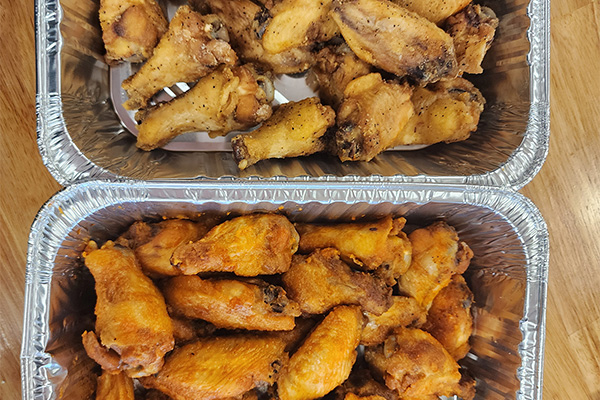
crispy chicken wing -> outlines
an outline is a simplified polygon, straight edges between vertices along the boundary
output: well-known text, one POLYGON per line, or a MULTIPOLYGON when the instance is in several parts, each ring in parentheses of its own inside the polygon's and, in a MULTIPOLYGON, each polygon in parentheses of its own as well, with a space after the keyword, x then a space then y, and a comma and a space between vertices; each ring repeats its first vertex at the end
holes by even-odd
POLYGON ((297 251, 299 237, 295 229, 285 216, 273 214, 253 214, 235 218, 216 226, 204 238, 190 244, 183 245, 176 249, 171 260, 185 275, 192 275, 202 272, 232 272, 240 276, 251 276, 277 274, 287 271, 290 267, 292 255, 297 251))
POLYGON ((203 16, 191 10, 190 6, 181 6, 169 24, 169 29, 155 49, 153 54, 137 73, 125 80, 122 84, 130 99, 123 104, 125 108, 131 110, 142 108, 146 106, 149 99, 160 90, 173 85, 178 82, 193 82, 206 75, 221 64, 233 66, 237 61, 237 56, 228 43, 227 31, 223 27, 219 18, 214 15, 203 16))
POLYGON ((355 367, 351 373, 348 379, 333 392, 332 400, 355 400, 359 399, 378 400, 399 400, 399 396, 397 392, 388 388, 383 384, 374 379, 370 370, 363 366, 361 367, 355 367))
POLYGON ((472 0, 390 0, 394 3, 420 15, 421 16, 434 23, 439 25, 450 16, 467 6, 472 0))
POLYGON ((400 84, 392 81, 386 82, 379 73, 372 73, 355 79, 348 84, 344 91, 344 99, 338 110, 337 118, 338 129, 335 134, 334 151, 341 161, 369 161, 383 151, 396 145, 397 139, 402 130, 414 113, 411 101, 412 89, 408 84, 400 84))
POLYGON ((176 400, 202 399, 209 400, 237 397, 256 387, 264 387, 275 382, 280 368, 287 360, 287 354, 284 350, 286 341, 271 335, 258 335, 248 334, 209 338, 203 338, 179 348, 166 357, 165 364, 159 373, 139 380, 145 387, 158 389, 176 400))
POLYGON ((321 314, 337 305, 346 304, 360 305, 364 310, 377 314, 385 312, 391 305, 391 289, 380 279, 370 274, 362 272, 355 272, 339 258, 339 252, 332 248, 316 250, 308 256, 297 255, 293 257, 291 269, 282 275, 284 286, 290 298, 298 302, 302 311, 309 314, 321 314))
POLYGON ((400 277, 399 284, 400 291, 415 298, 420 306, 428 311, 433 300, 440 291, 450 283, 453 274, 462 274, 467 268, 473 255, 472 251, 466 243, 460 242, 455 229, 444 222, 440 221, 425 228, 415 230, 409 236, 413 249, 411 266, 405 274, 400 277))
MULTIPOLYGON (((96 317, 95 332, 83 332, 83 344, 89 356, 110 372, 124 371, 130 377, 146 376, 157 372, 163 364, 163 356, 174 347, 173 331, 164 300, 161 294, 149 278, 144 275, 131 249, 115 246, 110 240, 102 248, 91 251, 85 256, 85 263, 94 277, 97 300, 95 311, 96 317)), ((90 243, 90 248, 94 247, 96 243, 90 243)))
POLYGON ((280 400, 308 400, 318 398, 328 393, 348 378, 357 355, 356 349, 358 345, 363 325, 363 317, 359 307, 353 306, 340 306, 333 309, 313 331, 297 351, 291 357, 288 364, 284 366, 278 384, 278 392, 280 400))
POLYGON ((433 23, 417 14, 386 0, 333 0, 333 17, 347 43, 359 58, 384 70, 399 76, 408 76, 421 84, 436 81, 444 77, 456 75, 456 58, 451 37, 433 23))
POLYGON ((321 105, 318 98, 310 98, 297 102, 290 102, 282 105, 274 112, 273 116, 254 131, 239 135, 231 139, 234 156, 239 168, 242 170, 263 159, 293 157, 308 155, 325 150, 326 146, 324 135, 328 128, 335 124, 335 114, 331 107, 321 105))
POLYGON ((124 373, 122 372, 115 374, 110 373, 106 371, 102 371, 102 374, 97 378, 96 400, 134 400, 134 389, 133 380, 124 373))
POLYGON ((361 339, 361 344, 367 346, 373 346, 381 343, 387 338, 394 328, 401 327, 420 327, 426 321, 427 313, 417 304, 416 300, 410 297, 398 296, 393 296, 393 302, 391 307, 385 312, 379 316, 365 311, 367 322, 363 331, 361 339))
POLYGON ((452 277, 451 283, 439 292, 439 293, 434 299, 428 313, 426 323, 421 327, 438 340, 455 360, 460 360, 467 354, 470 348, 469 339, 473 330, 473 318, 471 314, 471 306, 473 302, 473 294, 461 274, 457 274, 452 277))
POLYGON ((193 131, 206 131, 213 135, 224 135, 231 131, 247 129, 269 118, 272 112, 271 103, 273 98, 272 83, 268 77, 257 74, 255 70, 249 66, 241 66, 233 68, 221 67, 202 79, 188 92, 167 102, 137 113, 135 118, 142 122, 138 127, 137 147, 148 151, 162 146, 180 134, 193 131))
POLYGON ((100 0, 99 16, 102 32, 102 37, 106 50, 105 60, 110 64, 115 64, 120 61, 139 62, 145 60, 151 56, 155 47, 159 40, 167 30, 168 23, 160 7, 155 0, 100 0))

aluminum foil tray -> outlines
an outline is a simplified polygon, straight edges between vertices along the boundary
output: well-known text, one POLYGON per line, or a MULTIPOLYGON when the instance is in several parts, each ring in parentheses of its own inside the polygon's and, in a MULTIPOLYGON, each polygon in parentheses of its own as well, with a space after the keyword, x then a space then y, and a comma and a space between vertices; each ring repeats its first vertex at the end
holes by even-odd
MULTIPOLYGON (((191 149, 196 151, 171 151, 160 149, 149 153, 136 149, 134 136, 128 130, 135 130, 127 116, 118 112, 122 95, 118 87, 124 71, 110 71, 103 59, 104 51, 97 14, 99 0, 36 0, 37 104, 38 128, 38 142, 43 161, 56 179, 64 185, 86 180, 128 178, 148 180, 159 179, 214 179, 226 177, 275 181, 342 181, 435 182, 443 184, 458 183, 521 188, 538 172, 547 155, 549 132, 549 0, 482 0, 501 18, 496 39, 484 62, 484 74, 468 77, 482 92, 487 102, 478 130, 469 140, 448 145, 439 144, 415 151, 387 151, 370 162, 342 163, 332 156, 320 155, 292 159, 263 161, 240 173, 225 143, 210 141, 198 146, 206 137, 192 139, 193 144, 173 142, 171 150, 191 149)), ((299 94, 292 91, 284 97, 291 98, 299 94)))
POLYGON ((21 358, 23 394, 25 400, 58 399, 89 399, 94 386, 93 362, 86 356, 81 344, 81 332, 90 324, 94 306, 92 278, 83 272, 80 254, 89 238, 102 241, 119 235, 135 220, 182 216, 194 217, 205 212, 242 214, 257 211, 282 212, 295 221, 343 221, 387 215, 405 216, 412 226, 424 225, 441 218, 447 220, 474 251, 475 256, 465 276, 475 295, 475 328, 470 354, 461 362, 477 380, 477 399, 507 399, 538 400, 542 398, 542 377, 548 259, 548 235, 544 221, 533 204, 518 193, 499 189, 457 185, 444 187, 428 184, 390 184, 352 183, 294 183, 285 185, 259 182, 251 186, 238 182, 206 181, 190 187, 178 182, 111 182, 91 181, 71 186, 55 195, 40 211, 32 227, 29 243, 26 285, 23 342, 21 358))

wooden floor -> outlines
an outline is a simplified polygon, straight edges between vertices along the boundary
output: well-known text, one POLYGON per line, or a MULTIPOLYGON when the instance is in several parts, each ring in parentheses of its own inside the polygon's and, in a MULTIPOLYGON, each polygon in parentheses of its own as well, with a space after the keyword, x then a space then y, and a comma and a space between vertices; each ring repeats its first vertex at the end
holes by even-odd
MULTIPOLYGON (((536 203, 545 217, 551 234, 551 259, 548 297, 544 387, 544 399, 600 400, 600 241, 596 236, 600 231, 600 2, 596 0, 554 1, 552 6, 551 127, 552 131, 550 153, 546 163, 539 175, 522 192, 536 203)), ((30 225, 37 211, 46 200, 60 188, 43 166, 36 146, 35 99, 35 70, 33 1, 0 0, 0 122, 0 259, 2 271, 0 275, 0 400, 20 399, 20 378, 19 363, 27 240, 30 225)))

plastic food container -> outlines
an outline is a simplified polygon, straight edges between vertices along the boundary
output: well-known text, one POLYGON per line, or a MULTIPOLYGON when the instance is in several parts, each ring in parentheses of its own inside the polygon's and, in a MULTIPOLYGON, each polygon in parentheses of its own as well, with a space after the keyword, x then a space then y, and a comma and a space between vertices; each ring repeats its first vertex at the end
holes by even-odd
POLYGON ((95 380, 92 370, 95 364, 86 356, 81 344, 81 331, 90 324, 95 302, 93 280, 82 269, 81 252, 88 238, 103 241, 120 234, 135 220, 182 216, 195 217, 204 212, 241 214, 259 211, 281 212, 294 221, 345 221, 389 215, 405 216, 411 226, 423 226, 441 218, 456 228, 460 237, 473 249, 475 256, 465 276, 475 295, 475 326, 471 352, 461 363, 477 380, 477 399, 541 399, 548 258, 548 236, 545 223, 534 205, 520 194, 499 189, 459 185, 399 184, 290 183, 286 185, 258 182, 250 186, 239 182, 199 182, 192 187, 181 183, 103 182, 91 181, 74 185, 58 193, 41 209, 32 227, 29 241, 22 355, 23 399, 89 399, 95 380))

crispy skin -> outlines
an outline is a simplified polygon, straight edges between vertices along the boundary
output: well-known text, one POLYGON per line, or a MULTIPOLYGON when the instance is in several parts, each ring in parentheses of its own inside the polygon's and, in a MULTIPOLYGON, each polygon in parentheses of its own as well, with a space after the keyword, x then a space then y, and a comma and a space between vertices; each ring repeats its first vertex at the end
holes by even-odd
POLYGON ((175 265, 186 275, 192 275, 202 272, 232 272, 240 276, 252 276, 282 273, 289 269, 292 255, 297 251, 299 237, 294 227, 284 216, 273 214, 253 214, 235 218, 214 227, 205 237, 193 243, 180 246, 174 253, 171 262, 175 265))
POLYGON ((263 387, 274 383, 280 368, 287 360, 287 354, 284 350, 286 344, 282 339, 269 335, 244 334, 224 337, 204 338, 174 350, 166 359, 165 364, 158 374, 140 379, 140 381, 145 387, 158 389, 176 400, 199 399, 209 400, 240 396, 256 387, 263 387))
POLYGON ((458 68, 460 73, 464 72, 474 74, 479 74, 483 72, 481 64, 486 53, 492 44, 496 29, 499 22, 494 12, 490 8, 477 5, 471 4, 458 13, 448 18, 445 24, 445 29, 453 39, 456 55, 458 62, 458 68))
POLYGON ((393 302, 391 307, 385 312, 379 316, 366 312, 367 321, 361 339, 361 344, 367 346, 373 346, 381 343, 387 338, 394 328, 401 327, 420 327, 424 324, 428 314, 417 304, 416 300, 410 297, 398 296, 393 296, 393 302))
POLYGON ((394 3, 420 15, 421 16, 434 23, 439 25, 450 16, 467 6, 472 0, 390 0, 394 3))
POLYGON ((393 335, 388 337, 384 343, 374 347, 365 348, 365 359, 375 372, 381 376, 389 388, 397 390, 403 400, 438 400, 439 396, 446 396, 461 395, 459 366, 438 341, 428 333, 419 329, 396 328, 393 335))
POLYGON ((349 83, 344 91, 344 99, 338 110, 337 117, 338 129, 335 134, 334 151, 341 161, 369 161, 383 151, 395 145, 397 137, 414 113, 411 101, 412 89, 408 84, 400 84, 392 81, 388 82, 384 81, 379 73, 372 73, 355 79, 349 83))
POLYGON ((284 290, 278 286, 270 285, 266 283, 256 284, 227 279, 203 279, 197 276, 181 276, 172 278, 163 285, 163 292, 167 303, 175 313, 191 318, 200 319, 210 322, 219 328, 269 331, 290 330, 295 326, 295 318, 301 314, 297 303, 288 299, 284 290))
POLYGON ((288 331, 284 331, 276 332, 275 335, 276 335, 286 342, 286 346, 285 351, 291 354, 293 354, 304 341, 308 335, 318 323, 321 320, 317 318, 296 318, 296 325, 293 330, 288 331))
POLYGON ((441 220, 425 228, 415 230, 409 236, 413 249, 411 266, 398 282, 400 291, 415 298, 420 306, 428 311, 433 300, 440 291, 449 284, 453 274, 462 274, 468 266, 473 255, 472 251, 465 242, 460 242, 455 229, 441 220))
POLYGON ((169 29, 156 47, 153 54, 137 73, 125 80, 122 84, 130 99, 123 104, 126 109, 133 110, 145 107, 152 96, 165 87, 171 86, 178 82, 193 82, 206 75, 216 68, 219 64, 235 65, 237 61, 237 56, 228 43, 227 31, 223 29, 221 21, 214 15, 203 16, 191 10, 190 6, 181 6, 169 24, 169 29))
POLYGON ((334 0, 333 17, 347 43, 359 58, 384 70, 399 76, 408 76, 423 85, 429 82, 434 82, 444 77, 456 75, 456 58, 451 37, 445 32, 427 19, 386 0, 334 0))
POLYGON ((318 398, 328 393, 348 378, 357 355, 356 349, 358 345, 363 325, 363 317, 359 307, 353 306, 339 306, 332 310, 327 316, 313 331, 301 346, 292 356, 282 372, 278 384, 278 391, 280 400, 306 400, 318 398))
POLYGON ((143 120, 138 127, 137 147, 148 151, 163 146, 175 137, 185 132, 200 131, 207 131, 212 135, 224 135, 233 130, 243 130, 258 124, 271 116, 272 82, 266 76, 258 75, 249 65, 231 68, 223 66, 201 80, 188 92, 166 103, 162 103, 152 108, 136 114, 136 119, 143 120))
POLYGON ((102 371, 102 375, 97 378, 96 400, 134 400, 134 391, 133 380, 124 373, 112 374, 106 371, 102 371))
POLYGON ((333 392, 332 400, 355 400, 360 399, 379 400, 383 399, 388 400, 400 400, 397 392, 388 388, 374 379, 369 369, 364 367, 360 367, 358 368, 354 368, 348 379, 333 392))
POLYGON ((296 229, 300 235, 299 252, 308 253, 320 248, 333 247, 339 250, 341 258, 346 262, 351 263, 361 270, 377 270, 379 275, 385 278, 387 283, 391 285, 395 284, 395 280, 409 268, 411 260, 412 248, 407 236, 402 230, 406 222, 404 218, 393 219, 390 215, 380 220, 374 222, 360 223, 347 223, 323 225, 309 224, 296 224, 296 229))
POLYGON ((107 63, 115 64, 121 61, 138 62, 145 60, 151 56, 155 47, 159 40, 167 30, 168 23, 160 7, 155 0, 101 0, 99 12, 100 23, 103 33, 102 37, 107 52, 105 58, 107 63))
POLYGON ((480 116, 484 108, 485 100, 478 89, 473 86, 470 82, 462 78, 453 78, 447 80, 443 80, 423 88, 416 88, 411 99, 415 112, 397 138, 395 145, 428 144, 443 142, 449 143, 468 139, 471 133, 476 131, 480 116))
POLYGON ((349 266, 340 260, 338 250, 331 248, 316 250, 308 256, 297 255, 293 257, 291 269, 281 276, 289 297, 299 303, 302 311, 309 314, 321 314, 338 305, 345 304, 359 305, 365 310, 378 314, 385 312, 391 305, 391 291, 382 280, 368 273, 352 271, 349 266))
POLYGON ((282 158, 308 155, 325 150, 326 146, 324 135, 328 128, 335 124, 335 114, 331 107, 321 105, 318 98, 310 98, 297 102, 290 102, 282 105, 274 112, 273 116, 254 131, 239 135, 232 139, 233 154, 239 169, 243 170, 261 160, 273 158, 282 158))
POLYGON ((458 274, 453 276, 449 285, 442 289, 434 299, 428 313, 426 321, 422 328, 438 340, 455 360, 460 360, 467 354, 470 348, 469 339, 473 330, 473 318, 471 314, 471 306, 473 302, 473 294, 469 288, 462 275, 458 274))
MULTIPOLYGON (((163 297, 150 279, 143 274, 131 250, 121 247, 116 247, 109 241, 101 249, 90 252, 85 258, 85 263, 94 277, 97 300, 95 311, 96 319, 95 332, 100 336, 101 346, 93 332, 84 332, 83 341, 88 355, 104 367, 105 356, 115 359, 115 355, 119 356, 118 370, 123 371, 130 377, 146 376, 157 372, 162 367, 164 354, 174 347, 173 330, 163 297)), ((106 369, 110 371, 114 369, 114 362, 109 362, 106 369)))

